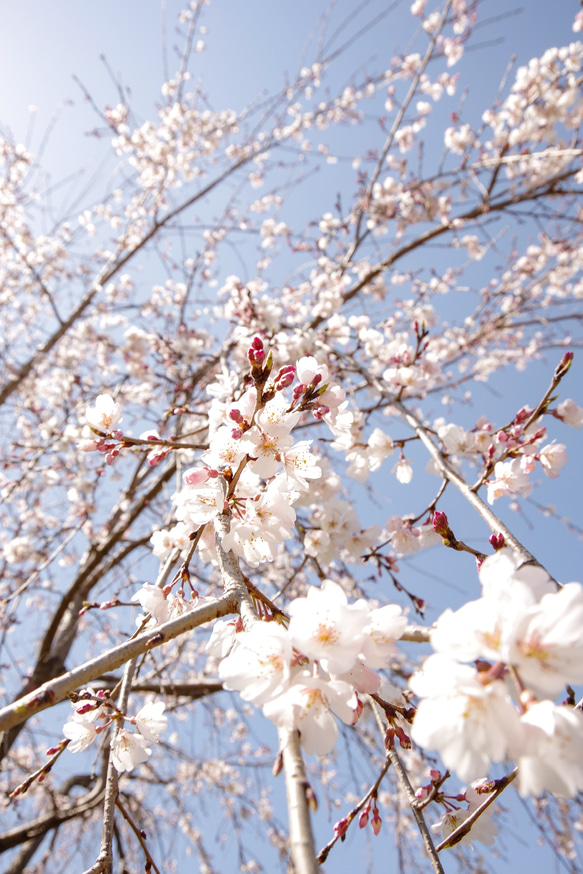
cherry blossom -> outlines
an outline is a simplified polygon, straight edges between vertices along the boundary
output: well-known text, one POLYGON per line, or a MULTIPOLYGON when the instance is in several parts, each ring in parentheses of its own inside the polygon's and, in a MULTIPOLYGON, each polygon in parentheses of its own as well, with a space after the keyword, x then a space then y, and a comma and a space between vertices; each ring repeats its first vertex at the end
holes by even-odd
POLYGON ((71 741, 68 747, 69 751, 73 753, 80 752, 90 746, 97 736, 96 728, 92 720, 78 717, 66 723, 63 728, 63 735, 71 741))
POLYGON ((346 595, 340 586, 331 580, 325 580, 320 589, 311 588, 306 598, 295 599, 290 605, 289 610, 291 617, 289 632, 293 645, 302 653, 312 659, 318 660, 327 672, 338 674, 351 670, 364 644, 364 629, 367 617, 357 606, 348 604, 346 595))
POLYGON ((165 704, 163 701, 151 701, 144 705, 136 715, 135 719, 137 727, 140 733, 145 740, 155 743, 159 741, 160 735, 166 730, 168 721, 164 714, 165 704))
MULTIPOLYGON (((353 37, 308 44, 306 58, 262 96, 221 104, 195 58, 221 40, 213 4, 191 0, 162 54, 177 66, 138 112, 128 85, 101 107, 101 98, 85 94, 111 165, 67 216, 30 132, 27 148, 5 131, 0 137, 0 255, 3 452, 0 468, 1 614, 5 703, 0 713, 6 828, 13 866, 49 864, 26 855, 48 845, 62 867, 126 863, 156 869, 157 837, 170 829, 181 838, 174 855, 196 852, 203 868, 216 864, 196 823, 221 809, 239 825, 255 820, 289 867, 302 873, 336 852, 354 821, 378 834, 383 821, 399 831, 414 868, 425 869, 408 829, 427 816, 446 837, 516 774, 522 796, 544 793, 549 844, 568 855, 577 852, 576 821, 551 795, 575 799, 583 789, 583 724, 574 686, 583 684, 583 589, 564 572, 577 557, 567 538, 580 531, 561 506, 572 480, 560 475, 577 444, 567 426, 583 428, 583 408, 565 394, 577 392, 583 291, 581 43, 565 32, 563 43, 497 73, 489 100, 471 85, 481 4, 455 0, 435 9, 415 0, 393 54, 345 67, 370 32, 364 7, 354 10, 353 37), (280 828, 280 792, 270 792, 268 763, 284 770, 290 801, 290 838, 280 828), (351 805, 334 830, 309 814, 317 794, 333 807, 351 805), (69 696, 74 704, 62 730, 42 712, 69 696), (86 792, 68 791, 67 748, 86 792), (157 760, 154 746, 168 727, 167 707, 173 709, 173 733, 157 760), (396 773, 402 767, 417 790, 414 811, 396 773), (321 756, 304 773, 302 753, 321 756), (18 810, 7 800, 29 791, 18 810), (44 759, 44 735, 56 740, 44 759)), ((494 841, 493 804, 477 819, 463 843, 494 841)), ((236 836, 243 869, 264 864, 241 827, 236 836)), ((343 32, 336 9, 325 17, 331 35, 343 32)))
POLYGON ((289 687, 292 650, 290 638, 286 630, 276 623, 256 622, 248 632, 241 632, 235 636, 235 644, 228 657, 223 659, 219 666, 219 675, 227 689, 238 690, 242 698, 260 705, 276 697, 289 687))
POLYGON ((116 403, 110 395, 102 394, 96 398, 95 405, 87 407, 85 413, 86 420, 89 425, 99 431, 109 433, 122 419, 122 410, 120 404, 116 403))
POLYGON ((121 773, 131 771, 138 765, 146 762, 151 754, 151 748, 147 746, 148 741, 140 734, 130 732, 122 728, 111 742, 111 752, 112 760, 117 771, 121 773))
POLYGON ((306 672, 302 672, 294 677, 287 691, 263 705, 263 713, 277 725, 290 731, 299 729, 302 746, 307 754, 325 755, 332 750, 338 737, 338 728, 332 712, 348 725, 355 724, 357 716, 357 703, 355 693, 350 685, 339 680, 325 681, 306 672))
POLYGON ((482 681, 474 668, 454 662, 441 655, 436 654, 427 658, 422 671, 411 678, 410 685, 414 692, 422 698, 417 710, 411 733, 412 739, 424 748, 438 750, 446 767, 455 771, 461 780, 469 782, 486 776, 491 762, 501 762, 523 744, 524 732, 517 710, 502 680, 482 681))

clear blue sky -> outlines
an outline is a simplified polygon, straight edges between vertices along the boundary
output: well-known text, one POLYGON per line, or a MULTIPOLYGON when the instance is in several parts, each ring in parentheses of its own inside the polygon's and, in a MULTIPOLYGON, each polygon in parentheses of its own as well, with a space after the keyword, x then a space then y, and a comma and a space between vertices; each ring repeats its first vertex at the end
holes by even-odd
MULTIPOLYGON (((104 55, 116 78, 131 90, 133 107, 140 118, 152 117, 166 66, 171 76, 178 65, 172 48, 176 15, 182 5, 174 0, 167 1, 164 26, 159 0, 49 0, 4 0, 0 5, 0 126, 18 141, 26 141, 33 121, 30 149, 37 152, 56 112, 59 116, 43 156, 53 180, 60 180, 82 166, 89 166, 88 179, 97 170, 109 146, 87 135, 99 122, 72 77, 77 75, 99 107, 119 102, 116 88, 99 56, 104 55), (38 108, 31 116, 29 106, 38 108)), ((194 56, 193 77, 202 76, 212 107, 239 109, 266 91, 276 93, 306 59, 312 59, 320 18, 329 5, 321 0, 214 0, 204 13, 208 51, 194 56)), ((522 64, 546 48, 575 40, 570 26, 580 4, 574 0, 524 0, 523 10, 507 0, 486 0, 476 46, 456 68, 469 85, 468 112, 492 101, 511 54, 522 64)), ((389 66, 392 53, 405 50, 410 26, 403 32, 403 23, 410 21, 408 2, 396 3, 392 15, 382 18, 367 37, 365 55, 360 42, 347 52, 344 64, 347 82, 352 70, 389 66)), ((540 556, 559 577, 568 572, 574 550, 581 554, 581 545, 557 523, 545 544, 540 542, 540 556)), ((547 485, 539 500, 553 500, 577 521, 581 488, 568 488, 575 482, 581 485, 581 467, 574 463, 560 484, 547 485)), ((435 555, 426 565, 416 556, 411 565, 419 565, 420 592, 436 605, 451 591, 460 562, 440 556, 441 596, 428 589, 427 567, 435 564, 435 555)), ((553 353, 546 369, 538 368, 515 384, 519 402, 535 402, 546 387, 560 355, 553 353)), ((528 868, 534 874, 549 871, 549 857, 533 847, 496 864, 497 874, 528 868)), ((504 383, 494 380, 484 394, 504 422, 517 408, 514 396, 504 398, 504 383)), ((326 870, 340 872, 360 863, 361 843, 350 836, 347 845, 354 850, 332 854, 326 870)), ((355 4, 349 0, 338 0, 328 31, 332 36, 339 24, 347 21, 355 4)), ((407 488, 392 481, 396 494, 393 505, 384 507, 388 512, 403 512, 402 498, 407 488)), ((389 5, 374 0, 365 7, 362 20, 372 20, 389 5)), ((583 404, 583 396, 574 378, 566 383, 565 393, 583 404)), ((556 435, 576 448, 580 434, 566 429, 556 435)), ((349 23, 336 38, 336 46, 349 39, 356 25, 349 23)), ((519 535, 528 540, 528 525, 519 525, 519 535)), ((410 505, 414 507, 418 496, 411 486, 410 505)), ((329 817, 333 823, 340 813, 333 811, 329 817)))

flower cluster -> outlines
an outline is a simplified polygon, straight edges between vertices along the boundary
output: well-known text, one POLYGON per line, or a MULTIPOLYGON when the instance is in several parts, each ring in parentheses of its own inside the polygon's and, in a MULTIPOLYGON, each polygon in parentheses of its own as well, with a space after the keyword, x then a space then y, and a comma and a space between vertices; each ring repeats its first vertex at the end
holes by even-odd
POLYGON ((439 750, 444 764, 466 782, 486 776, 490 763, 515 758, 519 768, 519 793, 537 795, 546 790, 558 795, 572 797, 583 788, 583 712, 569 703, 559 706, 552 701, 567 684, 583 683, 583 587, 575 582, 558 589, 541 568, 521 564, 509 549, 502 549, 481 564, 482 597, 455 611, 445 610, 431 633, 431 643, 436 651, 410 680, 411 689, 421 698, 412 730, 412 739, 424 748, 439 750))
POLYGON ((111 755, 113 763, 118 772, 131 771, 137 765, 146 761, 152 753, 151 744, 159 741, 160 736, 167 726, 167 718, 164 714, 165 704, 160 701, 146 703, 134 717, 125 718, 104 690, 96 693, 87 690, 75 694, 73 702, 73 713, 70 719, 64 726, 63 731, 65 738, 69 740, 68 749, 74 753, 84 751, 106 729, 116 721, 121 725, 111 740, 111 755), (124 720, 136 726, 138 731, 132 732, 123 727, 124 720))
POLYGON ((395 644, 405 629, 406 619, 400 607, 392 604, 379 608, 361 599, 349 605, 344 589, 331 580, 325 580, 320 588, 311 588, 306 598, 295 598, 288 607, 291 618, 287 629, 277 622, 256 621, 249 630, 236 632, 236 627, 225 622, 217 622, 207 649, 213 656, 227 656, 220 662, 219 673, 226 689, 239 691, 243 699, 262 707, 265 715, 281 728, 300 731, 302 745, 307 753, 326 754, 332 749, 338 736, 338 729, 332 713, 348 725, 355 725, 362 709, 358 694, 377 693, 382 682, 374 670, 387 666, 395 644))

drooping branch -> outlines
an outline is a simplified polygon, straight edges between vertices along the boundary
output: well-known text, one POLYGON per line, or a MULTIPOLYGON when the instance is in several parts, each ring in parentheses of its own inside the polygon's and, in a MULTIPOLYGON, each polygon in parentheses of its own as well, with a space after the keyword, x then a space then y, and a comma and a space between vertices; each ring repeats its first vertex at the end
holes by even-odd
MULTIPOLYGON (((119 788, 119 774, 113 762, 113 758, 110 754, 108 759, 102 825, 102 834, 100 851, 95 863, 89 870, 93 873, 98 871, 104 874, 111 874, 113 863, 113 849, 112 844, 114 828, 114 819, 119 788)), ((120 691, 118 706, 121 712, 125 713, 137 662, 136 657, 125 665, 120 691)), ((123 722, 119 719, 114 727, 113 738, 117 736, 123 727, 123 722)))

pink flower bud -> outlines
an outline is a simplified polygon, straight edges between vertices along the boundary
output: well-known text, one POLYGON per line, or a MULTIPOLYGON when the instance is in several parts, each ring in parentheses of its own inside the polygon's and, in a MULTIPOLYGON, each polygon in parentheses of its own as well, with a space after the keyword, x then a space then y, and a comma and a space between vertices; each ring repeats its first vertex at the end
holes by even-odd
POLYGON ((330 412, 330 408, 323 404, 319 404, 313 411, 313 415, 315 419, 320 420, 327 414, 330 412))
POLYGON ((574 354, 573 352, 567 352, 563 357, 560 362, 555 371, 555 378, 562 378, 568 371, 570 367, 573 360, 574 354))
POLYGON ((504 535, 501 533, 497 534, 493 534, 489 537, 489 541, 491 545, 496 551, 504 547, 505 543, 504 535))
POLYGON ((230 419, 240 425, 244 422, 244 418, 239 410, 235 408, 230 410, 228 415, 230 419))
POLYGON ((375 805, 375 807, 373 810, 373 817, 371 822, 371 826, 374 834, 377 837, 380 832, 382 825, 382 821, 379 815, 378 810, 375 805))
POLYGON ((345 836, 348 826, 348 822, 347 818, 343 818, 334 825, 334 831, 335 835, 343 840, 345 836))
POLYGON ((236 429, 232 429, 231 434, 232 439, 236 440, 240 439, 243 435, 243 432, 241 428, 234 428, 236 429))
POLYGON ((439 511, 435 511, 433 518, 433 530, 440 536, 444 538, 449 538, 451 534, 451 530, 449 524, 447 516, 444 512, 439 511))
POLYGON ((364 828, 368 824, 369 818, 369 810, 368 806, 360 813, 359 822, 359 828, 364 828))
POLYGON ((516 424, 520 424, 524 422, 528 417, 532 411, 531 411, 529 407, 522 407, 517 413, 514 420, 516 424))
POLYGON ((203 468, 192 468, 185 472, 183 476, 184 482, 189 485, 195 486, 206 482, 211 474, 207 468, 201 467, 203 468))

